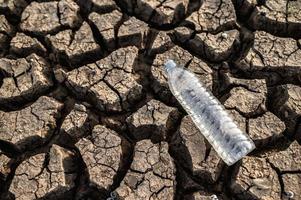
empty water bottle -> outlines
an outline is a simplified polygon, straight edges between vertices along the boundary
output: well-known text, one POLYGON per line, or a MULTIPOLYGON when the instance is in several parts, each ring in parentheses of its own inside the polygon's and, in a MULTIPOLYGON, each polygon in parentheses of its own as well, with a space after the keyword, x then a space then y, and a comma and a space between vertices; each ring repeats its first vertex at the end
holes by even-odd
POLYGON ((168 77, 168 83, 171 91, 182 106, 191 117, 196 126, 209 142, 218 154, 224 161, 228 165, 232 165, 253 150, 255 146, 252 140, 245 133, 241 131, 232 119, 223 106, 215 97, 199 80, 192 72, 177 66, 173 60, 168 60, 165 65, 165 69, 168 77))

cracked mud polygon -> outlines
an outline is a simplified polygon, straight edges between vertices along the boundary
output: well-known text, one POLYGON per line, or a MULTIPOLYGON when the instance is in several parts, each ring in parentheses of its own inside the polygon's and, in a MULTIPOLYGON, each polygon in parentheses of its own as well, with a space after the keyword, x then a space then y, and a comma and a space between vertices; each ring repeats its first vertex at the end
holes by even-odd
POLYGON ((130 200, 208 200, 212 199, 227 200, 301 200, 301 2, 297 0, 205 0, 56 0, 0 0, 0 200, 62 199, 91 200, 121 199, 130 200), (166 60, 170 58, 192 71, 222 103, 237 123, 255 142, 256 150, 231 167, 225 165, 198 130, 170 92, 163 66, 166 60))

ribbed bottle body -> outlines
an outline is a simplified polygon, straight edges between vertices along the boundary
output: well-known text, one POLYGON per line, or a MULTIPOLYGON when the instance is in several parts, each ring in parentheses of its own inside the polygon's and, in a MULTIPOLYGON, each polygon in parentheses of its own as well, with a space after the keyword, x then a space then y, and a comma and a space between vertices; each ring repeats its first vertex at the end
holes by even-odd
POLYGON ((199 80, 194 74, 182 68, 177 67, 170 60, 166 65, 166 70, 168 77, 168 84, 173 94, 192 119, 195 124, 200 131, 227 165, 232 165, 253 150, 255 146, 253 142, 248 135, 241 131, 222 105, 215 97, 199 80))

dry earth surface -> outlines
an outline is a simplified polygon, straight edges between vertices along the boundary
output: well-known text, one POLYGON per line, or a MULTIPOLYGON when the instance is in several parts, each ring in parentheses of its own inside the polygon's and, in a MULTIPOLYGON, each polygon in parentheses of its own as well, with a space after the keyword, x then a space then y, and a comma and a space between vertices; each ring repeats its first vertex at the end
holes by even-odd
POLYGON ((231 200, 301 200, 301 0, 295 0, 120 0, 0 0, 0 200, 60 199, 65 200, 114 200, 118 199, 133 200, 231 200), (198 130, 170 92, 163 67, 164 62, 170 58, 194 72, 223 104, 239 125, 256 142, 256 150, 231 167, 225 165, 198 130))

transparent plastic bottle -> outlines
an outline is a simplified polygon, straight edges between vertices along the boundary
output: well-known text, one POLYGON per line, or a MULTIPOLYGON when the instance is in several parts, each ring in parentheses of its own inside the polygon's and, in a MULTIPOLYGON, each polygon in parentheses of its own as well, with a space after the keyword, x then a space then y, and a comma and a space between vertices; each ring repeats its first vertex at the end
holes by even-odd
POLYGON ((250 152, 255 149, 255 145, 248 135, 241 131, 222 105, 215 97, 199 80, 194 74, 187 70, 177 66, 173 60, 168 60, 165 65, 165 69, 168 77, 168 83, 171 91, 182 106, 191 117, 196 126, 227 165, 232 165, 250 152))

